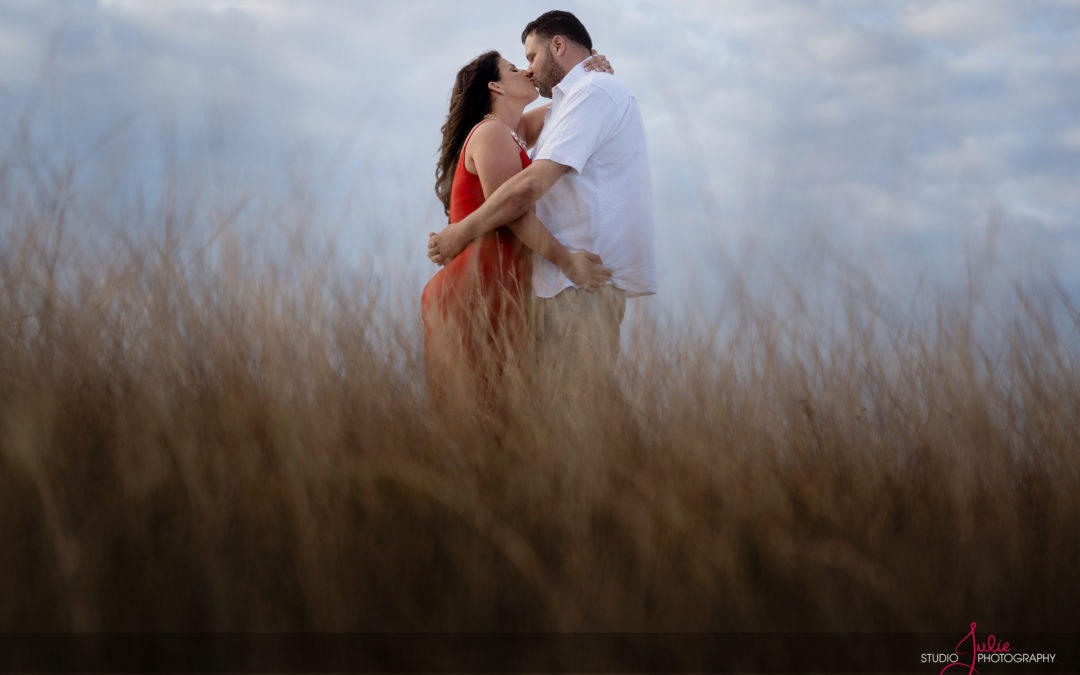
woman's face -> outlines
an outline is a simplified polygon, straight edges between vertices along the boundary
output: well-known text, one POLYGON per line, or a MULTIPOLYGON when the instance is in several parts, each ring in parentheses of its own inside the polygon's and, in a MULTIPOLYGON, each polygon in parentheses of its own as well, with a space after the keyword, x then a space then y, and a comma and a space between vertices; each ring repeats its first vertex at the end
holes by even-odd
POLYGON ((520 99, 527 103, 536 99, 539 95, 535 86, 524 70, 520 70, 504 58, 500 58, 499 68, 500 78, 500 83, 508 96, 520 99))

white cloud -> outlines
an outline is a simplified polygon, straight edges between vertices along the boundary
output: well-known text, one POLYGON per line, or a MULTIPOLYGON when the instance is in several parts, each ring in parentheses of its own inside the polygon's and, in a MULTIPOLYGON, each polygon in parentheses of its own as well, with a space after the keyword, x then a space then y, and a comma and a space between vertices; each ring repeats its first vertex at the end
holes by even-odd
MULTIPOLYGON (((980 223, 996 199, 1004 211, 1059 224, 1077 220, 1075 152, 1080 146, 1080 96, 1072 85, 1080 68, 1080 49, 1072 38, 1080 24, 1077 2, 978 0, 883 2, 804 0, 644 1, 622 6, 599 0, 568 1, 568 8, 578 14, 642 104, 648 130, 659 219, 665 224, 662 267, 669 276, 681 273, 686 246, 705 232, 711 240, 730 242, 765 224, 781 239, 811 222, 826 223, 840 236, 853 232, 907 232, 943 241, 958 223, 980 223)), ((80 115, 73 132, 91 137, 133 110, 152 121, 171 114, 183 142, 193 148, 220 148, 204 140, 222 126, 228 161, 260 165, 299 146, 317 163, 338 166, 342 183, 379 184, 366 217, 349 225, 354 240, 377 234, 389 242, 413 241, 438 222, 441 212, 431 209, 434 154, 454 74, 466 61, 489 47, 520 63, 520 29, 549 6, 533 0, 511 7, 493 0, 454 4, 427 0, 406 3, 296 2, 281 0, 104 0, 58 13, 32 2, 0 7, 0 84, 22 81, 58 26, 69 25, 63 94, 80 115)))
POLYGON ((942 148, 926 155, 924 159, 924 167, 930 177, 939 182, 963 182, 974 181, 983 182, 1000 177, 1007 172, 1010 166, 1010 153, 1021 147, 1023 140, 1018 134, 1004 134, 997 136, 965 137, 958 144, 942 148))
POLYGON ((19 30, 14 26, 6 26, 0 23, 0 75, 5 79, 13 79, 21 75, 25 77, 29 75, 27 71, 29 65, 27 62, 29 58, 32 44, 24 32, 19 30))
POLYGON ((1061 132, 1058 136, 1061 146, 1067 149, 1075 151, 1080 151, 1080 126, 1073 126, 1061 132))
POLYGON ((996 0, 923 0, 908 4, 901 13, 902 24, 918 35, 934 39, 955 40, 968 40, 985 38, 989 34, 1005 30, 1013 24, 1017 15, 1015 2, 996 0))

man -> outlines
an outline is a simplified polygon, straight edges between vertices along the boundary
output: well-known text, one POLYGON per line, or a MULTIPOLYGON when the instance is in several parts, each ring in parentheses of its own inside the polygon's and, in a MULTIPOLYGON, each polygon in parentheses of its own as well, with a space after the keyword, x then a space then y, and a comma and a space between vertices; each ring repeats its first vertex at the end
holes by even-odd
POLYGON ((451 224, 429 240, 429 257, 438 263, 453 257, 472 239, 524 216, 535 203, 536 215, 570 251, 595 251, 612 273, 610 282, 595 292, 577 288, 556 266, 540 256, 533 256, 534 316, 537 344, 542 359, 596 364, 602 372, 613 369, 619 353, 619 331, 627 297, 656 293, 653 235, 653 210, 644 126, 636 100, 625 85, 611 75, 584 71, 582 64, 590 55, 593 43, 583 24, 570 12, 549 11, 527 25, 522 34, 529 75, 540 94, 553 100, 534 150, 532 164, 499 187, 480 208, 458 223, 451 224))

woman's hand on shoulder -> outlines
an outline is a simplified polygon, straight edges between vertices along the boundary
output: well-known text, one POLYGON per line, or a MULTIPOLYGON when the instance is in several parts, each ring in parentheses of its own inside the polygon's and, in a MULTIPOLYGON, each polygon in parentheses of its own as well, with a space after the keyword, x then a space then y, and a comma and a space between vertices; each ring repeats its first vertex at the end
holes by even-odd
POLYGON ((583 68, 587 71, 596 71, 605 72, 610 74, 614 74, 613 68, 605 55, 598 54, 596 49, 591 50, 592 56, 584 62, 583 68))

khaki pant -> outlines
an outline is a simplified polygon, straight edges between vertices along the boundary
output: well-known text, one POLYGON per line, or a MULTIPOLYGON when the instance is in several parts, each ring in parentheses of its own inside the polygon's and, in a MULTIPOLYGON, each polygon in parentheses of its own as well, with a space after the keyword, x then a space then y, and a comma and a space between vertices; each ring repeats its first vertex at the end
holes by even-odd
POLYGON ((607 381, 613 378, 620 351, 620 325, 625 312, 625 292, 610 284, 597 291, 589 292, 571 287, 552 298, 533 298, 532 316, 538 365, 542 374, 554 377, 559 381, 590 379, 594 381, 607 381))

